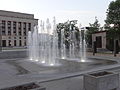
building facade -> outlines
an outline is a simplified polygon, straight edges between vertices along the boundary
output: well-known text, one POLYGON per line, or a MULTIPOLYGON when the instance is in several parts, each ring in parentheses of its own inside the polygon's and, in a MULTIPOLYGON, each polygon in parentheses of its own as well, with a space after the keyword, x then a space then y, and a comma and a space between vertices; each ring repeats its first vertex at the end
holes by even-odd
POLYGON ((27 44, 27 39, 28 31, 32 31, 35 25, 38 25, 38 19, 35 19, 33 14, 29 14, 16 12, 6 11, 0 10, 0 33, 1 43, 0 43, 2 47, 25 47, 27 44))
POLYGON ((106 41, 107 43, 106 38, 106 31, 101 31, 97 32, 93 34, 92 35, 92 44, 95 40, 96 41, 97 47, 98 48, 106 49, 106 41))

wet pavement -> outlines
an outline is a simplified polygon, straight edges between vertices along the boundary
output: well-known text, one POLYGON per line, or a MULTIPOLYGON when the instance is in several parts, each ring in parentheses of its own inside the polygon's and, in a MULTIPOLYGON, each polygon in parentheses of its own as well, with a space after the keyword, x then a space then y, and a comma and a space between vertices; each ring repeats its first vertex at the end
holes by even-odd
POLYGON ((14 69, 15 73, 14 71, 15 75, 23 75, 32 73, 47 74, 47 75, 50 74, 58 74, 73 73, 83 71, 90 70, 90 69, 104 66, 109 65, 117 64, 117 62, 115 61, 102 59, 90 58, 85 61, 83 62, 77 60, 77 61, 73 59, 74 60, 67 60, 63 59, 65 60, 61 59, 59 61, 60 65, 58 66, 44 66, 44 64, 42 65, 38 62, 32 62, 28 60, 11 60, 3 62, 1 62, 7 65, 6 69, 8 67, 10 70, 9 66, 10 68, 10 66, 14 67, 10 69, 13 69, 14 69))
POLYGON ((8 87, 21 84, 23 83, 34 82, 41 82, 41 83, 49 81, 56 80, 64 78, 79 76, 84 74, 85 73, 100 70, 112 68, 114 68, 114 66, 119 67, 120 65, 114 60, 110 60, 97 58, 90 57, 92 58, 90 58, 83 62, 76 60, 64 60, 60 59, 59 62, 60 62, 60 66, 45 66, 35 62, 32 62, 26 59, 14 59, 8 60, 10 59, 1 60, 0 63, 0 73, 1 71, 0 78, 0 88, 8 87))

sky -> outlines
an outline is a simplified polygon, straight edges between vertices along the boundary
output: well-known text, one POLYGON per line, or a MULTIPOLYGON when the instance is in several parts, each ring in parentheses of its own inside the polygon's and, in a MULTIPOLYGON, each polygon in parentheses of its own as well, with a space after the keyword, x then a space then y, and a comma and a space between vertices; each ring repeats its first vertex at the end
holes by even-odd
POLYGON ((106 13, 109 3, 113 0, 0 0, 0 9, 3 10, 19 12, 26 13, 34 14, 34 17, 40 20, 46 21, 47 18, 49 18, 51 22, 52 22, 54 15, 56 18, 56 22, 59 23, 66 22, 68 20, 78 20, 78 24, 79 23, 83 26, 89 26, 89 23, 94 23, 95 19, 96 16, 98 20, 102 27, 104 25, 104 21, 106 18, 106 13))

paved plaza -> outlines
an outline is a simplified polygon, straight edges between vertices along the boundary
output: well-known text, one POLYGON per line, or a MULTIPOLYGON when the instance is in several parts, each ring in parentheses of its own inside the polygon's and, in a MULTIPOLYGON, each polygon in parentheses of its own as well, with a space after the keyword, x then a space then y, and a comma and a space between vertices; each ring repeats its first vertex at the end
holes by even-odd
POLYGON ((113 57, 113 55, 111 54, 103 54, 99 53, 94 56, 92 56, 92 53, 87 53, 87 58, 88 56, 89 60, 85 62, 81 62, 62 60, 60 61, 61 65, 61 66, 50 67, 48 66, 46 67, 34 62, 31 62, 25 58, 4 59, 0 59, 0 89, 4 88, 9 87, 20 85, 32 82, 36 82, 40 84, 40 86, 46 87, 47 90, 84 90, 83 87, 83 75, 87 73, 99 71, 104 70, 113 71, 119 73, 120 71, 120 58, 118 54, 117 57, 113 57))

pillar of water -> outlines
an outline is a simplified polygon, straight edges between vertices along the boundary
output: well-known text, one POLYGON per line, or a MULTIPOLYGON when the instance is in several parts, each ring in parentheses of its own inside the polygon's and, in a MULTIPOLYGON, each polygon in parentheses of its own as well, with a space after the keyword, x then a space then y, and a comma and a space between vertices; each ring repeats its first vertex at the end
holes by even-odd
POLYGON ((53 31, 52 44, 52 52, 50 53, 52 53, 51 57, 52 55, 51 61, 51 65, 53 65, 59 63, 56 59, 57 58, 59 54, 58 53, 58 35, 56 29, 56 20, 54 16, 53 21, 53 31))
POLYGON ((34 30, 35 31, 31 32, 29 30, 28 35, 28 47, 29 55, 29 59, 33 61, 38 61, 39 57, 39 49, 37 48, 39 48, 38 35, 38 27, 36 26, 35 25, 34 30))
POLYGON ((32 53, 32 35, 30 30, 28 33, 28 41, 27 39, 28 43, 27 45, 28 47, 28 56, 30 60, 33 60, 32 53))
POLYGON ((45 33, 44 26, 44 22, 41 21, 40 28, 39 41, 39 58, 41 63, 45 63, 46 59, 45 54, 46 56, 46 48, 45 50, 46 44, 45 45, 46 39, 46 35, 43 33, 45 33))
POLYGON ((48 64, 51 64, 51 57, 52 59, 51 50, 51 42, 52 44, 51 39, 52 39, 50 33, 51 27, 51 23, 50 25, 49 19, 47 19, 46 23, 47 35, 47 39, 46 37, 47 43, 46 41, 47 45, 46 47, 47 49, 47 53, 46 51, 47 57, 46 63, 48 64))
MULTIPOLYGON (((59 63, 56 59, 58 56, 59 58, 58 49, 58 35, 56 29, 56 22, 54 17, 53 23, 53 27, 49 21, 49 19, 47 19, 46 24, 46 30, 44 27, 44 22, 41 21, 40 28, 40 32, 38 35, 38 28, 39 27, 35 26, 33 32, 29 32, 28 35, 28 44, 29 50, 28 48, 29 54, 29 59, 31 59, 33 61, 41 63, 45 63, 45 65, 50 65, 52 66, 58 63, 59 63), (51 31, 51 30, 53 30, 52 34, 51 31)), ((78 41, 76 37, 75 27, 73 31, 71 27, 70 28, 70 37, 69 35, 70 42, 70 46, 69 50, 66 49, 65 42, 65 37, 64 32, 65 32, 63 28, 61 31, 61 56, 63 59, 67 58, 71 59, 75 59, 77 55, 76 53, 79 53, 76 51, 80 51, 81 62, 82 61, 83 63, 86 59, 86 48, 85 35, 85 31, 81 30, 80 31, 80 43, 78 47, 78 42, 78 41), (78 48, 79 47, 80 50, 78 50, 78 48)))
POLYGON ((37 26, 35 26, 33 32, 29 32, 28 39, 28 43, 29 47, 28 52, 29 50, 29 58, 30 58, 34 61, 36 61, 40 63, 45 63, 45 65, 50 65, 52 66, 56 64, 57 63, 59 63, 56 60, 56 59, 58 56, 58 37, 56 29, 56 22, 54 17, 53 24, 53 32, 51 35, 51 25, 49 21, 49 19, 47 19, 46 24, 46 31, 44 28, 44 22, 41 21, 40 28, 40 32, 38 35, 38 30, 37 26))
POLYGON ((85 28, 84 30, 80 30, 80 52, 81 62, 85 62, 86 58, 86 47, 85 34, 85 28))
POLYGON ((69 45, 69 50, 66 49, 65 42, 64 44, 65 38, 64 33, 64 29, 61 30, 61 56, 62 54, 61 58, 66 59, 66 58, 69 59, 75 59, 76 57, 76 51, 74 50, 77 50, 77 43, 75 43, 79 41, 76 39, 75 30, 75 29, 74 27, 72 31, 71 25, 70 28, 69 33, 70 31, 69 39, 70 47, 69 45), (66 52, 67 51, 67 54, 66 52), (68 53, 68 51, 69 51, 69 52, 68 53))
POLYGON ((33 58, 36 62, 37 60, 38 62, 39 56, 39 48, 38 35, 38 27, 36 25, 34 28, 32 40, 32 50, 33 54, 32 52, 33 58))
POLYGON ((66 55, 66 49, 65 44, 64 40, 65 42, 64 30, 63 28, 61 31, 61 49, 60 47, 61 51, 61 58, 63 59, 67 58, 66 55))

